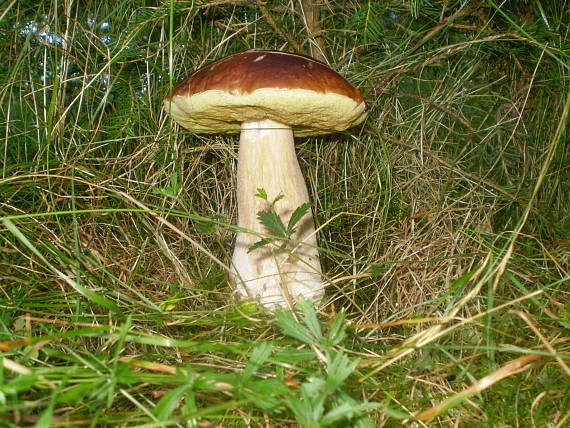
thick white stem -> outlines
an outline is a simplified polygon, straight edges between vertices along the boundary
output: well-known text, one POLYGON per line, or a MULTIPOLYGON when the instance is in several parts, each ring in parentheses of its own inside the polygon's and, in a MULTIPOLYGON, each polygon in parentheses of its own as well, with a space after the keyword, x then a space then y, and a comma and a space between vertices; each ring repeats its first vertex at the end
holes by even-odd
POLYGON ((279 240, 276 245, 269 244, 248 253, 248 249, 260 239, 259 235, 269 236, 270 232, 257 218, 257 212, 268 209, 271 203, 280 195, 285 196, 274 205, 274 209, 285 225, 296 208, 309 201, 307 189, 295 153, 293 134, 291 128, 270 120, 242 123, 238 160, 237 179, 238 226, 254 233, 238 232, 232 262, 232 280, 237 286, 238 293, 243 297, 256 299, 265 307, 271 310, 278 306, 290 307, 300 295, 317 302, 322 296, 321 270, 313 219, 310 211, 297 224, 297 230, 292 238, 293 242, 288 243, 285 249, 278 249, 279 240), (268 202, 254 195, 261 188, 265 190, 268 197, 268 202))

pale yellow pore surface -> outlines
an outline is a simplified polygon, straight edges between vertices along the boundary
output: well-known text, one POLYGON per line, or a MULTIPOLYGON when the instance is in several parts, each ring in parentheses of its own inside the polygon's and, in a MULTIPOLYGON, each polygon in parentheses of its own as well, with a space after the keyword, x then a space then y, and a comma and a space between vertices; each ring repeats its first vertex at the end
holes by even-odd
POLYGON ((197 132, 228 133, 240 132, 241 123, 269 119, 291 126, 295 134, 301 136, 323 134, 347 129, 362 122, 365 118, 365 102, 358 103, 349 97, 333 93, 324 94, 302 89, 264 88, 248 94, 232 94, 219 90, 211 90, 188 96, 175 96, 171 100, 165 100, 165 107, 171 114, 175 121, 185 128, 197 132))

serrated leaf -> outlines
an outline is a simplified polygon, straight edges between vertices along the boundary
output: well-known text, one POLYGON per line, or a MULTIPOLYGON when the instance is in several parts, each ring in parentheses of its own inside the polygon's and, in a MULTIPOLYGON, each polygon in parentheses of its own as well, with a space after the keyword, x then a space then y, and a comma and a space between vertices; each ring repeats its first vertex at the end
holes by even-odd
POLYGON ((287 401, 291 410, 292 410, 297 422, 301 426, 310 426, 313 422, 313 412, 310 403, 293 396, 291 396, 287 401))
POLYGON ((327 371, 328 375, 326 384, 327 392, 332 393, 345 381, 356 368, 358 366, 359 360, 357 359, 351 362, 347 356, 342 352, 336 352, 328 362, 327 371))
POLYGON ((314 404, 318 404, 327 394, 325 390, 326 384, 326 380, 319 376, 310 376, 307 381, 303 382, 301 388, 301 392, 304 399, 314 404))
MULTIPOLYGON (((336 395, 338 401, 341 405, 345 403, 350 405, 355 413, 350 419, 350 426, 353 428, 374 428, 375 426, 367 415, 365 411, 379 407, 378 403, 366 403, 368 402, 361 403, 359 402, 343 391, 339 391, 336 395)), ((323 417, 322 421, 327 421, 327 417, 334 416, 335 408, 323 417)))
POLYGON ((329 329, 328 336, 328 342, 330 346, 335 346, 339 344, 343 341, 346 336, 346 330, 345 313, 340 311, 335 317, 329 329))
POLYGON ((283 237, 288 237, 286 228, 281 219, 277 214, 268 210, 258 212, 257 216, 260 222, 266 227, 273 233, 278 236, 283 237))
POLYGON ((301 398, 311 409, 311 418, 313 423, 309 426, 323 426, 319 424, 316 424, 321 418, 325 411, 325 404, 327 400, 327 394, 325 391, 325 380, 318 376, 311 376, 307 381, 302 384, 301 389, 301 398))
POLYGON ((345 419, 350 419, 358 412, 359 408, 347 402, 343 402, 324 415, 320 422, 321 424, 325 425, 329 425, 340 422, 345 419))
POLYGON ((283 333, 303 342, 308 344, 312 344, 315 342, 314 338, 308 329, 295 320, 293 316, 290 312, 280 309, 275 312, 276 320, 275 324, 283 331, 283 333))
POLYGON ((288 223, 287 230, 288 236, 290 236, 296 231, 295 227, 302 218, 310 209, 310 203, 304 203, 295 209, 290 218, 288 223))
POLYGON ((323 337, 321 328, 312 302, 302 297, 301 297, 297 303, 297 307, 302 311, 303 315, 303 320, 305 324, 309 329, 318 342, 321 342, 323 337))
POLYGON ((256 371, 265 363, 271 354, 273 349, 270 343, 265 342, 255 347, 251 352, 251 355, 242 375, 242 380, 247 381, 253 374, 256 371))
POLYGON ((264 200, 268 200, 268 196, 264 188, 258 188, 256 193, 255 196, 260 198, 264 200))
POLYGON ((255 243, 248 248, 248 254, 256 249, 271 243, 272 240, 268 238, 264 238, 259 241, 255 243))

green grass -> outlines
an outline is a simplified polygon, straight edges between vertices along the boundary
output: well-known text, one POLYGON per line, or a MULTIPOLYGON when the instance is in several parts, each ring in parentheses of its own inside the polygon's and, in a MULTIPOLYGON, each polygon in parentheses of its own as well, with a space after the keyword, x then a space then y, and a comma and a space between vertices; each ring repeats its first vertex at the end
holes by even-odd
POLYGON ((136 426, 243 427, 319 426, 563 427, 570 424, 570 187, 568 121, 570 106, 570 7, 562 1, 417 1, 266 2, 218 1, 65 2, 21 0, 0 5, 0 415, 0 426, 136 426), (321 46, 326 61, 362 90, 371 111, 364 126, 336 135, 298 140, 297 150, 315 213, 327 290, 325 301, 316 311, 303 302, 294 313, 265 314, 252 304, 237 301, 227 275, 235 229, 235 137, 196 135, 176 127, 161 106, 170 87, 197 67, 227 54, 252 47, 295 51, 323 58, 315 46, 321 46), (320 17, 310 16, 310 8, 320 4, 320 17))

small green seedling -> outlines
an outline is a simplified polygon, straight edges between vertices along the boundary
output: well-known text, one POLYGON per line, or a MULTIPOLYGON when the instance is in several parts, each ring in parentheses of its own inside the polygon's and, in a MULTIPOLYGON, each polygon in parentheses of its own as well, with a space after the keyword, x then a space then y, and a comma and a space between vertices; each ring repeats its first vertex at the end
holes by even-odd
MULTIPOLYGON (((280 252, 286 248, 287 242, 291 240, 293 235, 297 231, 296 227, 299 222, 307 213, 310 209, 310 203, 305 203, 296 208, 289 219, 287 227, 275 211, 275 204, 286 196, 280 194, 270 203, 268 208, 257 213, 258 220, 272 233, 272 236, 264 238, 254 244, 249 248, 249 252, 276 241, 282 241, 278 249, 280 252)), ((269 202, 268 196, 264 188, 258 188, 255 196, 260 198, 269 202)))

